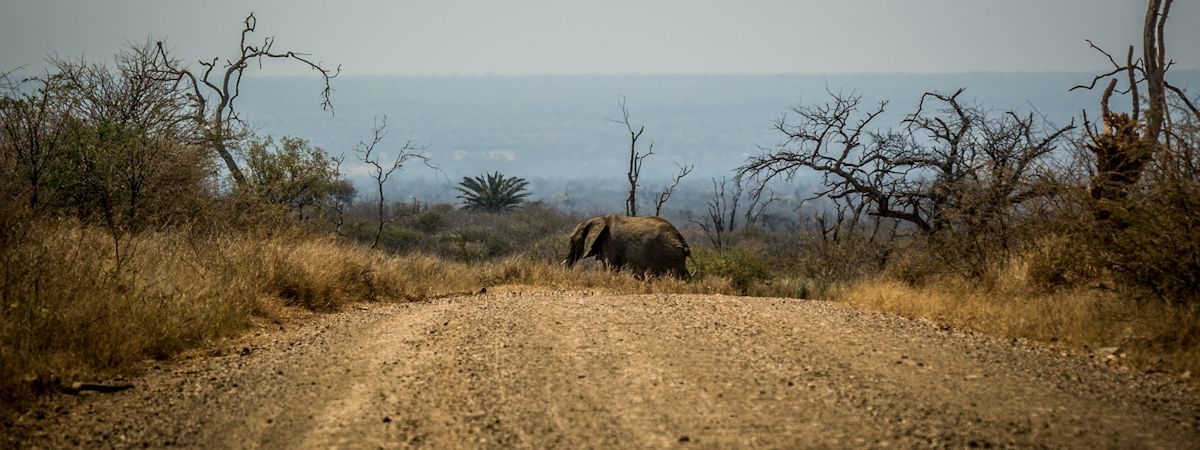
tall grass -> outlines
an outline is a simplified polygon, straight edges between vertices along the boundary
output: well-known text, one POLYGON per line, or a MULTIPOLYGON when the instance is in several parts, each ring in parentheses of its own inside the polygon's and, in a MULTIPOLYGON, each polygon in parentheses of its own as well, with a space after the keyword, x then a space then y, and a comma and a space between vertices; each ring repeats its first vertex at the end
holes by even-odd
POLYGON ((224 335, 245 327, 255 304, 257 292, 256 277, 244 254, 222 254, 222 249, 196 245, 179 235, 153 234, 124 242, 124 253, 120 259, 115 257, 113 239, 106 233, 68 223, 54 223, 32 228, 26 240, 5 247, 0 253, 5 266, 0 287, 3 304, 0 320, 0 392, 6 399, 21 394, 23 381, 44 384, 52 380, 108 375, 144 358, 162 358, 215 336, 224 335))
POLYGON ((1128 365, 1148 370, 1158 370, 1179 373, 1200 373, 1200 307, 1140 300, 1096 284, 1047 289, 1038 276, 1038 266, 1033 258, 1017 258, 994 272, 986 283, 952 276, 928 278, 917 284, 902 282, 893 274, 885 274, 840 285, 832 290, 830 299, 911 317, 920 317, 997 336, 1023 338, 1084 351, 1116 346, 1128 365))
POLYGON ((166 358, 215 338, 233 335, 247 328, 255 315, 269 317, 287 305, 318 311, 334 311, 353 301, 409 301, 438 296, 476 293, 483 288, 504 285, 536 286, 554 289, 587 289, 618 293, 738 293, 728 278, 716 276, 688 283, 673 279, 638 280, 629 275, 599 270, 569 270, 518 254, 502 260, 468 264, 415 253, 396 257, 331 237, 315 237, 304 232, 262 234, 250 232, 223 233, 147 232, 123 239, 118 259, 111 233, 65 220, 31 226, 24 238, 0 250, 4 268, 0 276, 0 396, 9 401, 28 395, 32 386, 51 387, 74 380, 100 378, 127 371, 139 360, 166 358))

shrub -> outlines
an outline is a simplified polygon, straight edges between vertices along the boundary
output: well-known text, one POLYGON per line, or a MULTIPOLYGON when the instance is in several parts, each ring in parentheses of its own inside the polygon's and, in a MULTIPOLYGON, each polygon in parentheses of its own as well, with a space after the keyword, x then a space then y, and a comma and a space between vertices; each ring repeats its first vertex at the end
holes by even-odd
POLYGON ((405 253, 420 248, 422 241, 426 239, 426 235, 419 231, 399 226, 386 226, 379 238, 379 243, 384 250, 395 253, 405 253))
POLYGON ((749 291, 752 286, 769 282, 772 278, 769 265, 763 258, 752 252, 740 247, 736 247, 723 251, 716 251, 700 248, 693 250, 691 261, 689 269, 694 278, 701 280, 714 277, 723 277, 728 279, 734 288, 743 293, 749 291))
POLYGON ((321 148, 312 146, 307 140, 291 137, 280 138, 278 145, 273 138, 268 138, 252 141, 246 151, 247 187, 251 193, 267 204, 284 206, 290 209, 301 219, 316 213, 315 209, 328 203, 333 197, 336 189, 346 191, 346 187, 338 184, 339 175, 334 164, 334 160, 321 148))

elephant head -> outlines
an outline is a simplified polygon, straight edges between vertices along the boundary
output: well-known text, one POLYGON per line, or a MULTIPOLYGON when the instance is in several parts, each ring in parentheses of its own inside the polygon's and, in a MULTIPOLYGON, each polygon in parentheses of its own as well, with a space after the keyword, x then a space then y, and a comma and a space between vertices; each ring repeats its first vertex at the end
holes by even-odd
POLYGON ((639 277, 671 275, 684 279, 690 278, 686 266, 686 259, 690 254, 690 249, 679 231, 667 221, 659 217, 633 217, 609 215, 590 219, 578 225, 571 235, 567 258, 562 263, 570 268, 581 259, 594 257, 613 270, 629 270, 639 277))

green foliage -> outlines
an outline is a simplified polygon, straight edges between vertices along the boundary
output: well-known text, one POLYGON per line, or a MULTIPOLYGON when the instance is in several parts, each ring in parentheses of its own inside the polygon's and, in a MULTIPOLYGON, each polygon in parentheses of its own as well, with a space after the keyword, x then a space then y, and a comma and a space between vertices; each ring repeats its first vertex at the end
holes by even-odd
POLYGON ((155 223, 177 223, 193 216, 211 193, 211 162, 203 150, 189 143, 192 130, 182 121, 181 95, 167 83, 154 81, 144 55, 135 48, 117 55, 115 67, 78 61, 52 60, 55 69, 40 78, 16 82, 3 77, 5 92, 0 97, 0 175, 13 181, 4 185, 4 197, 26 203, 36 214, 73 215, 92 223, 101 223, 118 235, 117 230, 138 230, 155 223))
POLYGON ((1113 215, 1110 220, 1098 226, 1095 242, 1100 243, 1098 258, 1103 265, 1109 269, 1121 284, 1132 287, 1150 297, 1174 303, 1200 304, 1200 181, 1194 179, 1180 182, 1162 182, 1137 195, 1119 208, 1109 208, 1113 215), (1113 226, 1110 222, 1119 222, 1122 226, 1113 226))
POLYGON ((303 218, 305 208, 323 205, 335 196, 353 196, 354 188, 341 181, 333 160, 321 148, 313 146, 306 140, 293 137, 282 137, 277 145, 273 139, 269 137, 251 142, 246 152, 247 183, 253 194, 268 204, 286 206, 303 218))
POLYGON ((700 248, 693 249, 689 270, 695 278, 699 280, 710 277, 723 277, 728 278, 731 284, 741 292, 748 292, 753 286, 769 282, 773 278, 771 268, 766 260, 754 252, 741 247, 736 247, 721 251, 717 251, 700 248))
POLYGON ((464 209, 491 212, 500 212, 510 210, 520 205, 530 194, 527 190, 528 182, 521 177, 506 177, 498 171, 491 174, 486 174, 471 178, 466 176, 456 189, 461 193, 458 197, 465 202, 464 209))
POLYGON ((437 233, 446 227, 447 221, 445 217, 440 213, 436 211, 426 211, 417 215, 414 221, 414 224, 416 228, 425 233, 430 234, 437 233))
POLYGON ((382 248, 392 252, 401 253, 416 249, 424 238, 424 234, 420 231, 404 227, 396 226, 385 226, 379 238, 379 243, 382 248))

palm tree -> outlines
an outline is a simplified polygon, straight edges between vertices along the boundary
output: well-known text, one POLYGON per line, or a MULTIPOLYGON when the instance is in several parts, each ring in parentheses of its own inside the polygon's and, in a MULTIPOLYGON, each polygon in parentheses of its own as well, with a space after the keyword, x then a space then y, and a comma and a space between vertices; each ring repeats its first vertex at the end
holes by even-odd
POLYGON ((525 179, 518 177, 506 177, 498 171, 492 174, 485 174, 472 178, 466 176, 456 189, 462 194, 457 196, 465 202, 465 209, 492 212, 498 212, 510 210, 520 205, 530 194, 526 188, 528 183, 525 179))

